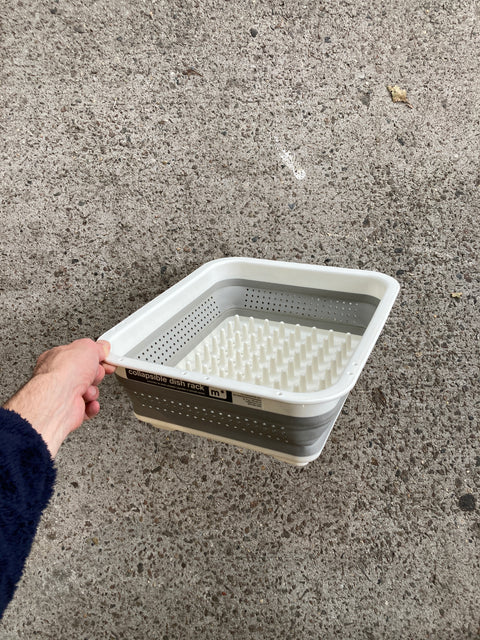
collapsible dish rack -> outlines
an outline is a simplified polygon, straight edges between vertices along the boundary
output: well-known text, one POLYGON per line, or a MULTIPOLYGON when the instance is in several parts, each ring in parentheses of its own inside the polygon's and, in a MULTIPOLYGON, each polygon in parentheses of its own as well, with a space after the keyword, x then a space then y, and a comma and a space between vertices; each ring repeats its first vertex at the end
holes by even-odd
POLYGON ((112 343, 108 362, 117 366, 116 375, 131 399, 136 417, 164 429, 176 429, 263 452, 301 467, 319 456, 349 392, 353 387, 383 327, 399 290, 397 281, 386 275, 374 272, 244 258, 227 258, 208 262, 100 337, 112 343))

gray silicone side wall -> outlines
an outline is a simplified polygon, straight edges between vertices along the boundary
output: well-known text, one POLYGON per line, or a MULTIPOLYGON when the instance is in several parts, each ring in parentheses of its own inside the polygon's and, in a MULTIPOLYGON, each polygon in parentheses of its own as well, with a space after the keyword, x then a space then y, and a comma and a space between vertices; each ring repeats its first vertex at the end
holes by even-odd
POLYGON ((311 326, 362 335, 378 306, 379 300, 373 297, 352 293, 345 293, 296 287, 288 287, 263 283, 253 283, 240 280, 231 280, 219 283, 189 304, 178 314, 162 324, 159 318, 159 328, 135 347, 126 355, 142 360, 170 366, 174 366, 178 362, 226 318, 236 314, 306 326, 311 326))
POLYGON ((325 443, 322 437, 330 430, 346 398, 341 398, 334 409, 323 415, 311 418, 294 418, 205 397, 155 386, 150 384, 117 377, 121 385, 125 388, 132 403, 134 412, 143 418, 158 420, 218 436, 236 440, 260 447, 300 457, 315 455, 325 443))

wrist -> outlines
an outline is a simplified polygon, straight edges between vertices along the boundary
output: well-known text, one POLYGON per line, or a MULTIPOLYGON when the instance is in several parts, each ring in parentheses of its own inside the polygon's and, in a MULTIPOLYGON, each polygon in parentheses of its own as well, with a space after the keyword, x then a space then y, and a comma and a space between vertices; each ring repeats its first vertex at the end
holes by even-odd
POLYGON ((34 429, 42 436, 53 458, 57 453, 61 443, 67 434, 62 432, 65 421, 62 411, 62 404, 51 401, 56 395, 55 391, 59 383, 51 373, 35 375, 11 398, 5 403, 4 407, 14 411, 31 424, 34 429))

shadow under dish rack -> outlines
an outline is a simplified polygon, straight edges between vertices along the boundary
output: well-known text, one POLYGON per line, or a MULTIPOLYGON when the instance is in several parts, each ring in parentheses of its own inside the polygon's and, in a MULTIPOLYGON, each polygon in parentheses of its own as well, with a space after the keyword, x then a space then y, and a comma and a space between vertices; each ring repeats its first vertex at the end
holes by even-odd
POLYGON ((225 258, 207 263, 124 320, 101 337, 111 343, 112 349, 107 361, 117 366, 116 376, 129 395, 137 418, 161 428, 180 430, 263 452, 300 467, 319 456, 349 392, 353 387, 384 325, 399 290, 397 280, 376 272, 244 258, 225 258))

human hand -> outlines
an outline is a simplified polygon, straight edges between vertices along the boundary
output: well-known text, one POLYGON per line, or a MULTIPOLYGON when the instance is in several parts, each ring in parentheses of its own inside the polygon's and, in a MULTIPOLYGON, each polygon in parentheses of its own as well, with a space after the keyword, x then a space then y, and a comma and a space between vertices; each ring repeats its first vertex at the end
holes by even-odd
POLYGON ((100 407, 98 400, 99 394, 98 386, 105 376, 114 372, 115 367, 104 362, 110 350, 110 344, 104 340, 98 342, 85 338, 73 342, 67 345, 57 347, 45 352, 39 357, 32 377, 4 406, 17 412, 37 430, 46 442, 52 456, 55 457, 61 444, 68 434, 80 426, 85 419, 89 419, 98 414, 100 407))

